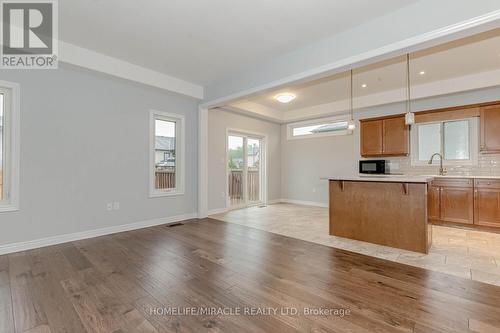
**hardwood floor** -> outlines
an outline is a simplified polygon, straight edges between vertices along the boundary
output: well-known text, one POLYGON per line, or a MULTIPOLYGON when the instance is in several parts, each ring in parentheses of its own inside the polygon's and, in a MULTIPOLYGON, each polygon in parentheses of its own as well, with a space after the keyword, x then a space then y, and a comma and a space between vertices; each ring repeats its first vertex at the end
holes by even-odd
POLYGON ((432 245, 427 255, 369 243, 329 235, 329 223, 328 208, 279 203, 269 205, 265 208, 253 207, 235 210, 213 215, 211 217, 223 221, 246 226, 281 235, 357 253, 388 260, 408 265, 500 286, 500 234, 473 230, 460 229, 456 227, 432 226, 432 245))
POLYGON ((0 332, 116 332, 311 332, 500 332, 500 287, 336 249, 243 226, 205 218, 174 227, 160 226, 12 254, 0 257, 0 332), (167 314, 170 307, 179 312, 209 307, 226 313, 204 313, 200 315, 167 314), (320 308, 351 312, 343 316, 323 313, 304 316, 303 310, 320 308), (280 311, 273 316, 263 314, 245 315, 244 311, 275 311, 280 311), (299 313, 279 313, 288 309, 299 313))

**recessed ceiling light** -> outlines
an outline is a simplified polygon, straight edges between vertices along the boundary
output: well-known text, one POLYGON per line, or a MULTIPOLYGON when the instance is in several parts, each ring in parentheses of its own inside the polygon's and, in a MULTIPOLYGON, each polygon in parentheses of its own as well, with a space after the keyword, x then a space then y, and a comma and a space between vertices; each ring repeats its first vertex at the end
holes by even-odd
POLYGON ((427 73, 425 71, 421 71, 420 70, 419 75, 424 75, 427 73))
POLYGON ((367 86, 367 84, 362 84, 361 86, 362 88, 366 88, 367 86))
POLYGON ((278 101, 282 103, 288 103, 292 101, 296 98, 296 95, 295 95, 291 93, 283 93, 276 95, 274 98, 278 101))

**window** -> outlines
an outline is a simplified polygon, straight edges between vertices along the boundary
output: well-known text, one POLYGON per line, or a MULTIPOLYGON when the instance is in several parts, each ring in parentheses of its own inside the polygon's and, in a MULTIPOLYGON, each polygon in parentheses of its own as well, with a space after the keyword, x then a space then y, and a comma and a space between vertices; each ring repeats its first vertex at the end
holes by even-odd
POLYGON ((18 210, 19 167, 18 149, 18 133, 19 119, 18 104, 17 100, 18 96, 18 86, 5 82, 0 82, 0 212, 18 210))
POLYGON ((348 128, 348 120, 344 117, 338 117, 334 118, 328 118, 311 121, 297 123, 287 124, 287 139, 296 139, 314 137, 328 136, 337 135, 345 135, 353 133, 348 128))
MULTIPOLYGON (((477 164, 478 147, 478 122, 477 118, 470 118, 466 119, 415 124, 412 128, 412 165, 426 165, 434 153, 440 153, 443 157, 444 164, 451 165, 464 165, 477 164)), ((439 163, 439 158, 436 158, 433 163, 439 163)))
POLYGON ((150 179, 150 197, 176 195, 184 194, 184 116, 175 114, 157 111, 151 111, 150 120, 150 148, 151 152, 150 179))

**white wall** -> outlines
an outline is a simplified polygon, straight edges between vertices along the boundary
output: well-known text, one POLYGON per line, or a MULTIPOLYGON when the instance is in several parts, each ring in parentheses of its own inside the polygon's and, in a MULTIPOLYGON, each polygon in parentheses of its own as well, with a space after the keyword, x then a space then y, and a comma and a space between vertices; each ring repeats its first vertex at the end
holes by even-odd
POLYGON ((219 109, 211 109, 208 116, 208 212, 226 208, 226 201, 225 196, 227 192, 226 185, 226 130, 229 128, 264 134, 267 135, 267 192, 268 200, 275 200, 281 198, 281 179, 280 175, 281 171, 280 132, 281 129, 279 124, 274 123, 241 115, 219 109))
MULTIPOLYGON (((327 181, 320 180, 320 177, 328 176, 357 174, 360 157, 359 123, 353 134, 345 136, 335 136, 295 140, 287 140, 286 131, 286 125, 281 125, 282 177, 281 181, 282 187, 282 198, 287 199, 320 203, 326 204, 328 199, 327 181)), ((413 103, 414 110, 419 111, 438 108, 463 105, 489 101, 495 101, 500 99, 500 87, 492 88, 419 100, 413 103)), ((356 115, 356 119, 393 114, 405 113, 404 104, 396 103, 359 110, 356 115)))
POLYGON ((16 212, 0 213, 0 246, 7 244, 90 230, 116 226, 151 219, 195 213, 197 206, 197 100, 72 66, 60 64, 60 70, 0 70, 2 80, 19 83, 21 95, 21 159, 20 182, 20 210, 16 212), (186 116, 186 176, 185 196, 148 199, 148 134, 150 109, 180 113, 186 116), (106 211, 106 202, 120 201, 120 210, 110 212, 106 211))

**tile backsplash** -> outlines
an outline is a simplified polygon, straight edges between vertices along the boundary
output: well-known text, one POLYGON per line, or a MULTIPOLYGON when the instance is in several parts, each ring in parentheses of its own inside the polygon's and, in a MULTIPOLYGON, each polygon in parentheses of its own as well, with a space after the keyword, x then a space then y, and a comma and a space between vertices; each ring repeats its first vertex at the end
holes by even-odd
MULTIPOLYGON (((478 165, 462 165, 444 166, 447 175, 470 176, 500 176, 500 154, 479 154, 478 159, 478 165)), ((436 174, 438 173, 439 165, 434 164, 429 166, 411 166, 411 157, 399 157, 397 158, 387 158, 389 165, 389 169, 391 173, 401 173, 411 175, 421 175, 436 174)))

